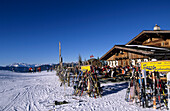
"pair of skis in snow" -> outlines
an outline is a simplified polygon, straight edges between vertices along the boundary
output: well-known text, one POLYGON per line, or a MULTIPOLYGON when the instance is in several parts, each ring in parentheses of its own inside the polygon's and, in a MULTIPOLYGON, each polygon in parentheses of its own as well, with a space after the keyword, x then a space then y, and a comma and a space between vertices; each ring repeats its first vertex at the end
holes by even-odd
MULTIPOLYGON (((51 106, 55 108, 49 110, 49 111, 53 111, 59 108, 55 107, 55 106, 67 104, 68 104, 72 103, 67 101, 63 100, 65 101, 54 101, 54 103, 49 104, 45 107, 50 107, 51 106)), ((79 101, 77 102, 86 102, 88 101, 84 100, 74 97, 71 98, 79 101)))

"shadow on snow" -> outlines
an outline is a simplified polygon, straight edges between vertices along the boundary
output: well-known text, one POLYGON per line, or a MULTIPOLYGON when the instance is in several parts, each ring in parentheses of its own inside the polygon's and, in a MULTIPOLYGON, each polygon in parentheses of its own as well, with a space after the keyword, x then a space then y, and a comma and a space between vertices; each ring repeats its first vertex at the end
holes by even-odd
POLYGON ((128 82, 123 82, 125 83, 119 83, 111 85, 104 86, 102 87, 103 91, 103 94, 101 95, 105 96, 111 94, 116 93, 124 89, 128 88, 128 82))

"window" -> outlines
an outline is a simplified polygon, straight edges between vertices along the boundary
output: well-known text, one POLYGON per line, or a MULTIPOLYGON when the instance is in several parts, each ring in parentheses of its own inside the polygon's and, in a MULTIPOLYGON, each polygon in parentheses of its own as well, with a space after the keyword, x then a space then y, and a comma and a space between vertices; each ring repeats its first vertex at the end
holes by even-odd
POLYGON ((167 42, 165 42, 165 45, 168 46, 170 44, 167 42))
POLYGON ((118 63, 118 65, 122 65, 121 62, 121 60, 119 60, 118 63))
POLYGON ((163 47, 165 45, 163 41, 162 44, 163 47))
POLYGON ((125 63, 126 61, 124 59, 123 63, 124 67, 126 64, 125 63))

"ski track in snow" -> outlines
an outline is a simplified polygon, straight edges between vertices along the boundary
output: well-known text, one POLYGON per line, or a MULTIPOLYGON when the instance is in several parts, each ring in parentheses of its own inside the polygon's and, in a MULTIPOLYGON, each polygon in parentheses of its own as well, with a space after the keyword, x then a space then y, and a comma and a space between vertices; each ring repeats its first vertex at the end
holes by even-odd
POLYGON ((55 71, 51 72, 31 73, 18 73, 7 71, 0 71, 0 105, 0 111, 50 111, 48 110, 57 111, 95 111, 93 110, 100 111, 150 111, 154 109, 150 108, 143 108, 131 103, 129 103, 124 100, 125 94, 127 87, 127 82, 113 83, 108 83, 102 84, 103 88, 103 94, 102 98, 99 97, 95 99, 96 98, 92 98, 88 97, 85 93, 82 97, 76 96, 71 96, 73 89, 74 88, 65 86, 60 87, 60 82, 57 76, 55 71), (67 101, 71 103, 55 106, 52 105, 55 100, 60 101, 66 100, 67 101), (74 99, 72 98, 75 97, 74 99))

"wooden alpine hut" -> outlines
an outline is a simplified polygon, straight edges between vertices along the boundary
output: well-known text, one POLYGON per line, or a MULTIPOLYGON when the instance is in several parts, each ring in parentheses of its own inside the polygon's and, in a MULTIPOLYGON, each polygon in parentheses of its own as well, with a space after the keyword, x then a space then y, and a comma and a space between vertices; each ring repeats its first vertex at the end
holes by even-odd
POLYGON ((114 67, 119 66, 136 65, 136 63, 138 63, 146 61, 150 61, 165 60, 169 60, 170 58, 170 30, 161 30, 159 26, 156 24, 154 28, 154 30, 145 30, 140 33, 126 44, 124 45, 116 45, 103 55, 100 59, 101 60, 106 61, 109 66, 114 67))

